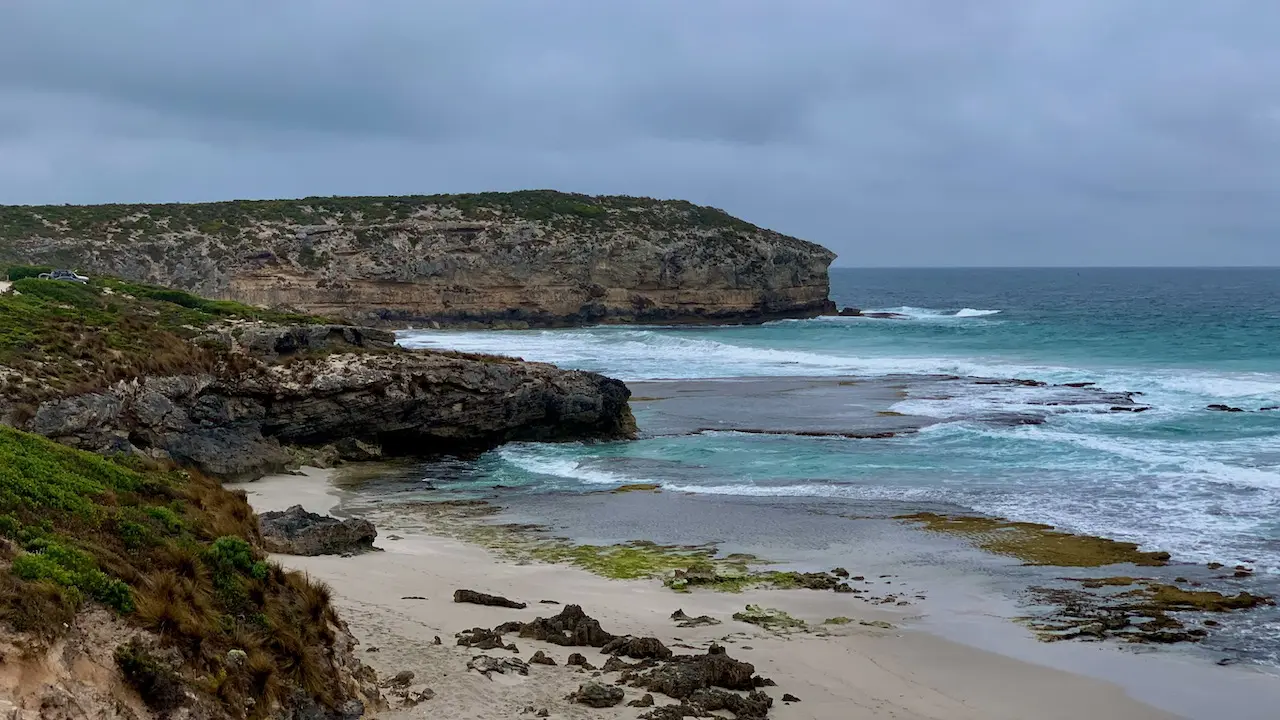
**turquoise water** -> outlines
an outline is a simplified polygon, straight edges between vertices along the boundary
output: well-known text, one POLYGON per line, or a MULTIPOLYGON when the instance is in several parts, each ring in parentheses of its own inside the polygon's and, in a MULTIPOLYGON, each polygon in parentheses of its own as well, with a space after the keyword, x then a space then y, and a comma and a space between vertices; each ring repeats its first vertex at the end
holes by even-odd
POLYGON ((1280 405, 1280 270, 835 270, 831 295, 838 304, 903 313, 905 319, 826 318, 738 327, 619 327, 517 332, 410 331, 401 336, 404 344, 507 354, 606 373, 624 379, 915 374, 943 373, 992 378, 1026 378, 1054 383, 1091 382, 1106 390, 1141 392, 1136 400, 1152 408, 1140 414, 1107 412, 1104 406, 1039 407, 1034 388, 974 384, 952 398, 906 396, 891 409, 942 420, 916 434, 881 440, 713 433, 645 437, 636 442, 592 445, 511 445, 489 454, 468 470, 476 482, 539 489, 597 489, 604 485, 647 481, 707 494, 946 502, 981 511, 1124 539, 1172 552, 1180 561, 1248 563, 1265 573, 1280 573, 1280 412, 1261 409, 1280 405), (1050 416, 1043 425, 999 426, 976 419, 992 412, 1022 412, 1031 407, 1050 416), (1247 412, 1214 412, 1206 406, 1221 403, 1247 412))

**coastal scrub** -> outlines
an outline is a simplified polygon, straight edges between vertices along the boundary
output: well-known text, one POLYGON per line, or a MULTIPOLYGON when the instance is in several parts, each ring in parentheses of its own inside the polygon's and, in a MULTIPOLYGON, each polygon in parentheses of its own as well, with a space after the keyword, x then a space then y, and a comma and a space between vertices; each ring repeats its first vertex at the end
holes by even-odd
POLYGON ((96 604, 106 607, 121 620, 152 635, 178 661, 174 667, 157 665, 156 655, 136 643, 119 648, 115 658, 126 678, 140 690, 162 696, 162 706, 185 694, 174 691, 174 683, 239 715, 249 706, 257 718, 304 697, 331 709, 348 699, 331 656, 336 639, 336 620, 327 588, 267 561, 259 547, 258 524, 244 497, 199 474, 129 458, 109 459, 63 446, 41 437, 0 425, 0 622, 26 637, 34 648, 46 647, 71 627, 80 611, 96 604))

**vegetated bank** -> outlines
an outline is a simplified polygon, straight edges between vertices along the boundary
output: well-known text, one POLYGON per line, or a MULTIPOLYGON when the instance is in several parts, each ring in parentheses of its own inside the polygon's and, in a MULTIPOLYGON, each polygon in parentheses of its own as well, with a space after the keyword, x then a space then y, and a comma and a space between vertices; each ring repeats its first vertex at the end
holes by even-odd
POLYGON ((353 657, 353 640, 332 609, 328 588, 268 561, 259 547, 257 520, 243 497, 202 474, 132 456, 108 458, 66 447, 39 436, 0 426, 0 703, 20 716, 132 718, 168 717, 181 708, 193 717, 268 717, 355 718, 381 704, 375 674, 353 657))
POLYGON ((0 261, 57 265, 184 289, 201 295, 273 307, 288 307, 359 323, 469 325, 496 327, 561 326, 608 322, 752 322, 833 313, 827 271, 836 254, 819 245, 755 226, 718 209, 680 201, 618 196, 591 196, 544 191, 389 197, 339 197, 165 205, 0 206, 0 261))

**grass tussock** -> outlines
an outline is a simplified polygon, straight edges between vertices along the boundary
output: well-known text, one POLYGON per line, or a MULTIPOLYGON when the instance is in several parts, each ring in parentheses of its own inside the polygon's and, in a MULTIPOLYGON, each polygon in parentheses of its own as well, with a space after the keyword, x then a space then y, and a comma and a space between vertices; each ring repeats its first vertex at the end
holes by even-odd
POLYGON ((62 446, 43 438, 0 426, 0 611, 0 622, 45 644, 57 638, 85 604, 96 603, 110 608, 127 622, 155 633, 162 649, 179 660, 162 664, 140 646, 124 647, 115 658, 123 674, 146 699, 151 692, 159 706, 169 702, 173 682, 219 699, 237 714, 250 705, 259 716, 301 694, 332 708, 344 700, 332 656, 336 622, 329 587, 269 562, 258 548, 259 537, 255 518, 244 497, 197 473, 130 461, 108 459, 62 446))

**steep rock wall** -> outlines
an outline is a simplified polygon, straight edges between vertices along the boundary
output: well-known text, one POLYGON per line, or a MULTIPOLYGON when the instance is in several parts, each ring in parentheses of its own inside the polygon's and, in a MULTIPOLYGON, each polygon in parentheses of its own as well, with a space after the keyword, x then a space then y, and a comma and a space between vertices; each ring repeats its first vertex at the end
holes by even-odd
POLYGON ((751 322, 832 312, 827 270, 835 255, 824 247, 749 224, 719 211, 682 202, 619 197, 595 197, 536 191, 519 193, 399 198, 314 198, 305 200, 166 205, 0 208, 0 260, 67 266, 185 289, 204 295, 349 319, 365 323, 471 325, 510 327, 642 322, 751 322))

